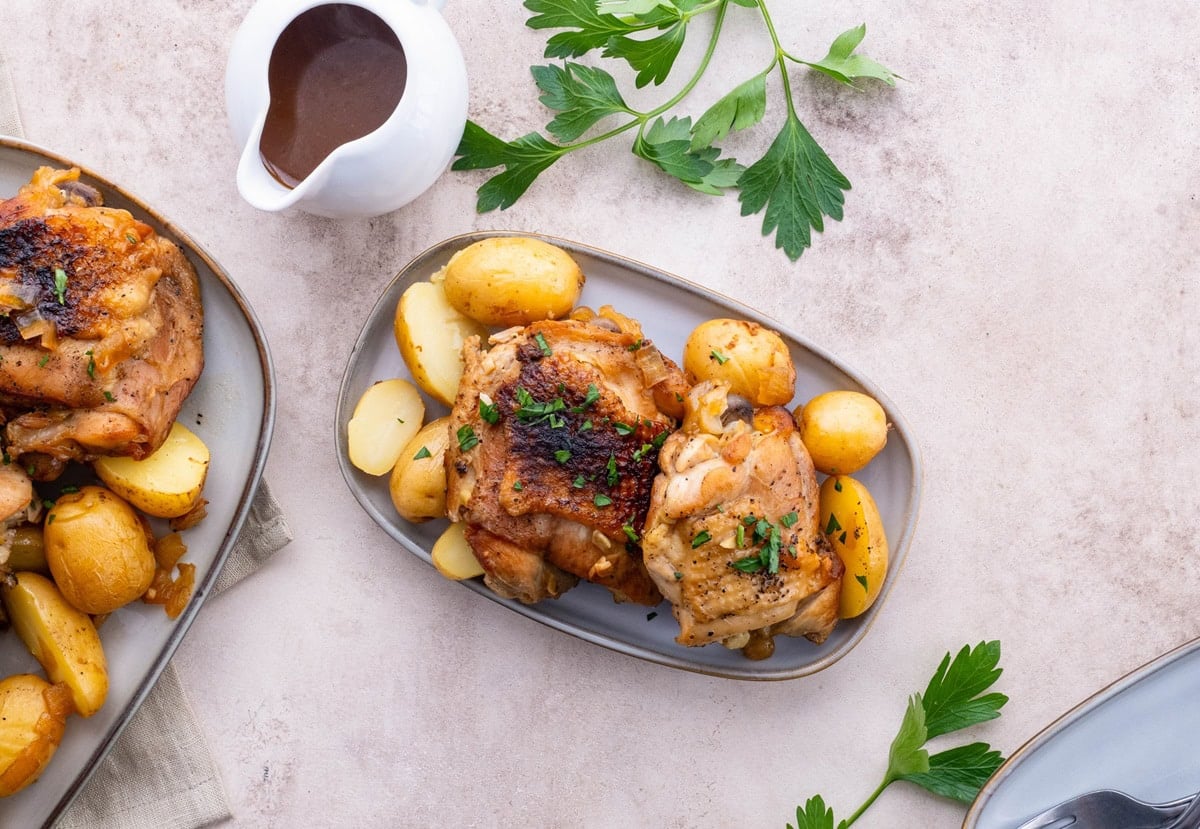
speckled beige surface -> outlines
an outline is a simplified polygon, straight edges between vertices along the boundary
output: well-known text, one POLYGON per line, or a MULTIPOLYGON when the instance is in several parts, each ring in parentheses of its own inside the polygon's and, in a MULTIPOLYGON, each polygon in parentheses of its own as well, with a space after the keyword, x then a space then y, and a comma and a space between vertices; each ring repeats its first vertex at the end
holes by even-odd
MULTIPOLYGON (((297 540, 255 577, 209 603, 175 659, 214 750, 239 826, 782 827, 805 797, 819 791, 845 816, 876 784, 907 693, 920 689, 945 650, 985 638, 1003 640, 1007 710, 974 734, 1009 752, 1070 706, 1128 670, 1197 635, 1200 406, 1200 81, 1195 71, 1200 8, 1193 0, 1111 3, 773 2, 776 23, 795 52, 819 57, 837 32, 867 20, 865 50, 909 79, 896 90, 843 91, 820 77, 796 80, 807 123, 854 184, 842 224, 834 223, 795 266, 765 243, 731 198, 713 201, 652 175, 617 141, 561 163, 507 213, 476 216, 472 202, 482 174, 449 174, 409 208, 368 222, 259 214, 238 199, 223 100, 224 56, 248 1, 131 4, 5 0, 3 35, 29 138, 105 173, 174 218, 223 263, 253 302, 271 340, 280 383, 278 426, 268 474, 297 540), (376 294, 409 257, 448 235, 483 227, 521 228, 581 240, 667 269, 758 306, 839 355, 886 390, 920 437, 927 475, 921 520, 907 566, 875 629, 851 655, 820 675, 787 683, 747 684, 675 672, 602 650, 527 621, 448 582, 394 544, 362 514, 340 479, 332 449, 334 393, 351 345, 376 294)), ((445 13, 468 55, 472 117, 510 137, 545 123, 526 66, 539 60, 541 37, 526 30, 518 3, 451 0, 445 13)), ((958 827, 963 808, 896 785, 858 826, 958 827)), ((719 69, 695 91, 695 110, 760 64, 761 47, 751 14, 735 9, 719 69)), ((769 138, 759 130, 737 142, 752 156, 769 138)))

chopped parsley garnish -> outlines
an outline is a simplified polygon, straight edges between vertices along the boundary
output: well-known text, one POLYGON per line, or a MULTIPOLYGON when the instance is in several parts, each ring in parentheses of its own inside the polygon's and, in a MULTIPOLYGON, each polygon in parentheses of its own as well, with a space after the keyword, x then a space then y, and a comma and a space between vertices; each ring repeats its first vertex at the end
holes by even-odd
POLYGON ((473 448, 479 444, 480 440, 476 435, 472 427, 468 424, 461 427, 457 430, 457 438, 459 447, 461 451, 467 451, 473 448))
POLYGON ((545 339, 543 334, 539 332, 534 337, 535 341, 543 355, 547 357, 552 356, 552 351, 545 339))
POLYGON ((67 273, 61 268, 56 268, 54 280, 54 293, 59 305, 65 305, 65 292, 68 281, 67 273))
POLYGON ((522 482, 518 480, 513 483, 512 489, 515 491, 523 491, 523 486, 522 482))
POLYGON ((625 524, 621 527, 624 533, 631 542, 638 542, 640 537, 631 524, 625 524))
POLYGON ((586 484, 586 480, 583 474, 578 474, 572 483, 572 487, 579 489, 583 488, 586 484))
POLYGON ((732 566, 740 571, 747 573, 755 573, 761 570, 763 565, 758 555, 753 555, 742 558, 732 562, 732 566))
POLYGON ((746 546, 745 545, 744 525, 738 524, 736 532, 736 543, 738 548, 746 546))
POLYGON ((107 402, 114 402, 115 398, 109 390, 104 390, 103 395, 107 402))
POLYGON ((11 457, 7 451, 4 451, 2 457, 2 461, 3 465, 10 465, 12 461, 11 457))
POLYGON ((600 507, 610 506, 613 502, 611 497, 602 493, 600 493, 595 495, 593 499, 595 506, 600 507))
POLYGON ((679 581, 683 579, 683 573, 679 572, 680 571, 675 571, 673 575, 676 581, 679 581))
POLYGON ((600 394, 598 389, 595 384, 589 383, 586 395, 584 401, 578 406, 573 407, 569 410, 574 413, 581 413, 592 406, 599 400, 600 394))
POLYGON ((840 480, 835 480, 834 487, 835 491, 839 492, 843 491, 842 484, 840 480))
POLYGON ((635 462, 640 462, 654 447, 648 443, 643 443, 639 449, 633 452, 632 457, 635 462))
POLYGON ((839 531, 843 528, 838 521, 835 514, 831 512, 830 516, 825 529, 825 534, 829 535, 839 531))
POLYGON ((55 506, 55 502, 51 500, 44 499, 42 503, 46 509, 51 509, 55 506))
POLYGON ((61 488, 60 493, 63 494, 68 494, 80 492, 78 486, 66 486, 61 488))
POLYGON ((478 405, 478 409, 481 419, 490 424, 494 425, 498 423, 500 418, 500 414, 498 406, 490 401, 486 402, 483 396, 481 396, 478 405))
POLYGON ((55 521, 56 517, 56 513, 51 513, 47 516, 46 523, 51 525, 55 521))
POLYGON ((665 430, 652 437, 651 443, 655 449, 661 449, 670 433, 665 430))
POLYGON ((87 373, 90 379, 95 379, 96 364, 94 357, 93 350, 89 349, 85 353, 89 358, 87 365, 87 373))
POLYGON ((731 359, 715 349, 710 352, 710 359, 717 361, 718 364, 722 365, 731 359))
POLYGON ((634 427, 622 422, 613 421, 613 425, 618 434, 622 436, 627 436, 634 432, 634 427))
POLYGON ((855 580, 863 587, 864 591, 869 591, 868 583, 868 579, 866 575, 856 575, 855 580))
POLYGON ((788 528, 792 527, 798 520, 798 514, 794 511, 792 511, 780 518, 780 523, 783 527, 788 528))
POLYGON ((50 357, 49 353, 40 358, 38 362, 38 366, 44 368, 48 364, 50 357))
POLYGON ((528 390, 518 387, 516 394, 518 407, 515 413, 519 421, 527 423, 537 423, 546 420, 552 428, 560 428, 566 423, 559 413, 567 409, 562 398, 558 397, 547 403, 537 401, 528 390))
POLYGON ((658 616, 657 611, 650 611, 646 616, 647 621, 651 621, 658 616))
POLYGON ((139 241, 138 237, 137 237, 131 233, 126 233, 125 237, 127 241, 131 244, 137 244, 139 241))
POLYGON ((691 542, 691 546, 694 550, 711 540, 711 535, 706 529, 694 536, 691 542))
POLYGON ((582 432, 590 430, 593 428, 593 423, 591 419, 586 419, 580 426, 578 431, 582 432))
POLYGON ((571 457, 571 452, 568 450, 562 449, 554 451, 554 459, 560 464, 565 464, 571 457))
POLYGON ((413 460, 419 460, 432 457, 432 453, 430 451, 426 446, 422 446, 418 452, 413 456, 413 460))
POLYGON ((399 423, 403 425, 406 422, 401 418, 397 417, 396 419, 398 422, 399 423))
POLYGON ((616 485, 618 481, 618 471, 615 456, 611 453, 606 465, 606 481, 608 486, 612 487, 616 485))
POLYGON ((639 350, 643 347, 645 343, 644 339, 640 338, 626 348, 631 352, 635 352, 639 350))

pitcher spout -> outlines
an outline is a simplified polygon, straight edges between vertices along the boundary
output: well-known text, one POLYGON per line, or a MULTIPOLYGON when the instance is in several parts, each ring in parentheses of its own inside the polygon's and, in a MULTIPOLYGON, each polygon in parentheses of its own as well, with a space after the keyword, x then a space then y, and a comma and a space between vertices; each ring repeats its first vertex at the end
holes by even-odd
POLYGON ((263 211, 278 212, 294 206, 303 199, 314 186, 315 173, 302 181, 295 187, 287 187, 270 174, 262 158, 260 144, 266 117, 265 111, 258 119, 242 151, 237 170, 236 179, 237 189, 244 200, 252 206, 263 211))

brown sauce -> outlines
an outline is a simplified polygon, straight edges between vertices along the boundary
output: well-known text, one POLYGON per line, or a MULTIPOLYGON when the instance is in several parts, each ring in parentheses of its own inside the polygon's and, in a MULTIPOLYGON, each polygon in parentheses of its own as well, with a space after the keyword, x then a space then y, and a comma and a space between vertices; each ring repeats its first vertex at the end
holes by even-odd
POLYGON ((404 51, 394 32, 374 13, 344 3, 320 5, 299 15, 284 30, 273 48, 268 71, 270 103, 260 143, 260 153, 268 171, 285 186, 294 187, 307 177, 336 147, 364 136, 380 127, 396 108, 405 89, 407 68, 404 51))

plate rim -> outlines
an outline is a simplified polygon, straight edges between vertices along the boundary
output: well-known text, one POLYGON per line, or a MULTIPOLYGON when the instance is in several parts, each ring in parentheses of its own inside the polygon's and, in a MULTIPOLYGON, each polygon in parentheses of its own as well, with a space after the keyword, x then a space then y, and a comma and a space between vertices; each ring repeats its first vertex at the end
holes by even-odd
MULTIPOLYGON (((500 597, 476 579, 458 582, 464 587, 549 628, 646 662, 713 677, 751 681, 784 681, 814 674, 833 665, 857 646, 871 630, 905 566, 919 520, 924 472, 920 446, 907 422, 889 398, 878 386, 823 348, 768 315, 737 300, 665 270, 601 248, 544 233, 504 229, 469 231, 440 240, 411 257, 383 287, 366 317, 345 365, 339 387, 334 422, 337 461, 345 482, 358 503, 380 528, 409 552, 431 565, 428 552, 397 531, 360 494, 346 450, 346 427, 354 403, 347 398, 353 372, 375 321, 393 288, 424 260, 487 238, 511 236, 537 239, 636 273, 637 277, 689 293, 778 331, 852 379, 884 406, 895 433, 902 437, 912 468, 909 480, 907 519, 899 539, 889 540, 895 569, 886 581, 868 616, 845 642, 810 663, 796 668, 728 669, 700 664, 679 656, 665 655, 558 621, 535 611, 536 605, 525 605, 500 597)), ((769 667, 768 661, 747 664, 769 667)))
MULTIPOLYGON (((1018 747, 986 782, 973 802, 963 820, 962 829, 976 829, 982 812, 997 792, 1027 759, 1051 740, 1084 718, 1093 711, 1163 669, 1188 656, 1200 649, 1200 637, 1196 637, 1154 658, 1114 680, 1066 711, 1018 747)), ((1073 795, 1067 794, 1064 799, 1073 795)))
POLYGON ((206 576, 194 589, 192 597, 181 616, 171 622, 174 626, 149 671, 118 715, 108 733, 100 740, 83 767, 52 808, 42 826, 49 828, 63 815, 86 785, 141 706, 165 669, 211 592, 241 532, 261 483, 273 434, 277 402, 274 366, 264 329, 249 302, 224 268, 189 234, 174 222, 127 189, 89 167, 34 142, 0 135, 0 148, 15 150, 61 169, 78 168, 82 179, 90 179, 134 205, 141 214, 155 222, 188 253, 199 258, 230 295, 249 329, 256 346, 264 389, 263 415, 260 421, 253 462, 236 509, 206 576))

